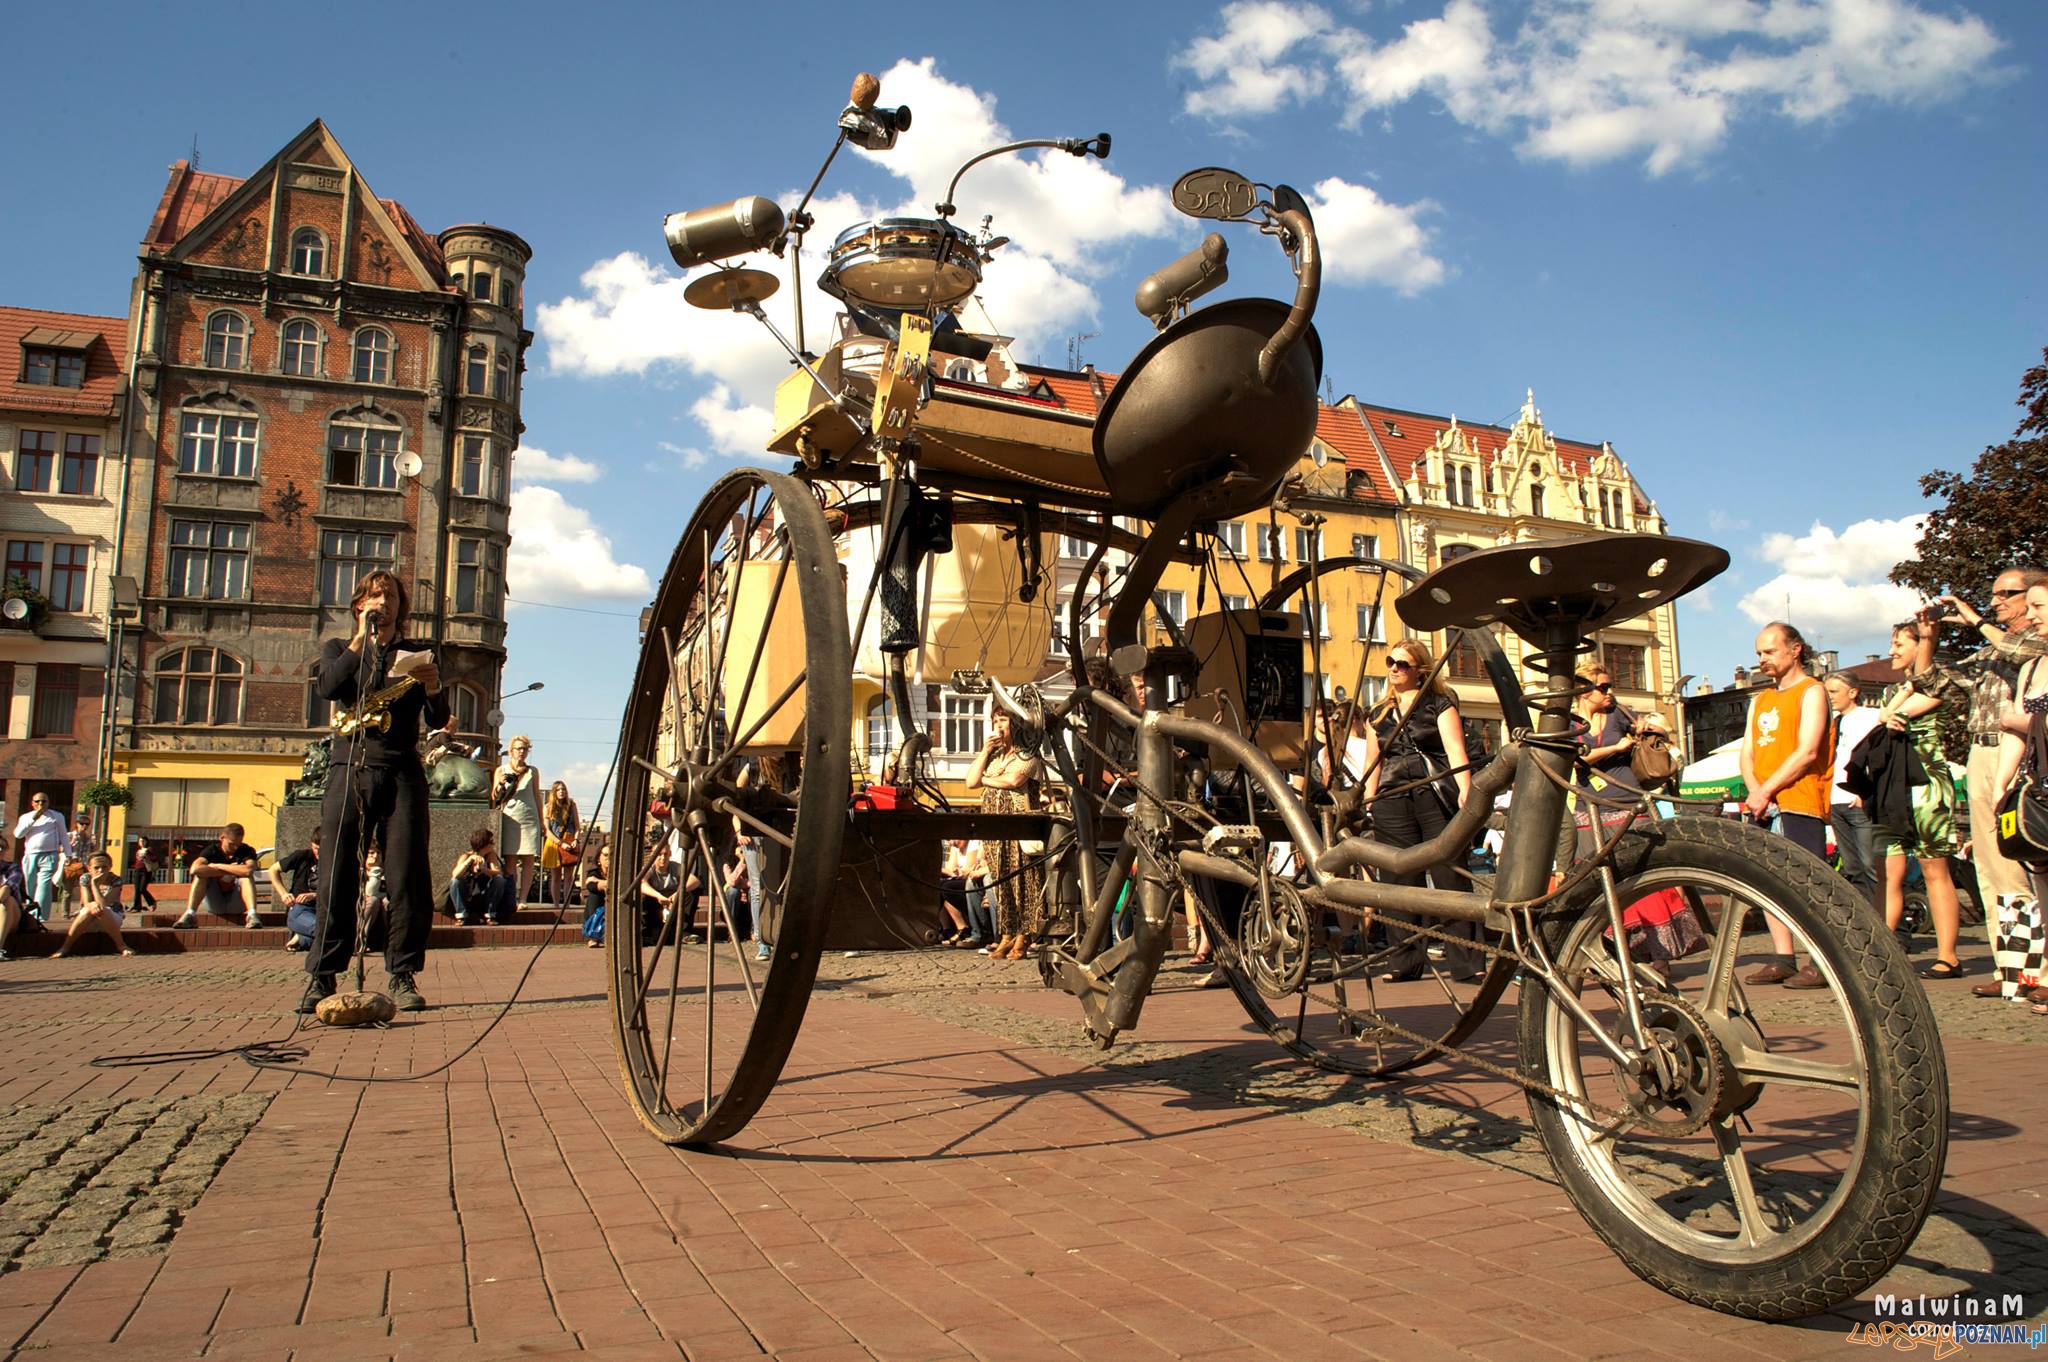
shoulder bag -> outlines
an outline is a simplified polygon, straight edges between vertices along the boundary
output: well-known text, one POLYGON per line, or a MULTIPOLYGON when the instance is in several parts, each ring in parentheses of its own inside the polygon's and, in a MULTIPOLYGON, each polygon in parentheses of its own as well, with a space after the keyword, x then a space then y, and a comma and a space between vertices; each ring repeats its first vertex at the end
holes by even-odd
POLYGON ((2033 714, 2028 735, 2028 756, 2023 773, 2003 795, 1997 807, 1997 840, 2000 853, 2037 871, 2048 870, 2048 714, 2033 714))

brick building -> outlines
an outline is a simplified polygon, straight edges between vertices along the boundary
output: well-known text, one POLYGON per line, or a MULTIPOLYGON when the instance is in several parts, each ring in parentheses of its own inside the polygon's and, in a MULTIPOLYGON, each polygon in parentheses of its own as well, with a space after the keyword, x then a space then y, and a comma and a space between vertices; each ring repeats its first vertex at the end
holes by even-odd
POLYGON ((0 801, 12 821, 35 792, 48 794, 52 807, 71 814, 78 791, 98 776, 106 655, 105 625, 116 558, 118 509, 124 488, 120 430, 126 399, 126 319, 0 307, 0 456, 8 460, 0 486, 1 597, 20 603, 0 613, 0 801))
POLYGON ((288 780, 330 716, 310 691, 309 670, 325 638, 348 631, 347 601, 361 574, 392 566, 413 592, 410 637, 436 641, 461 732, 494 749, 497 735, 487 720, 501 688, 511 449, 517 444, 524 349, 521 290, 530 248, 508 230, 472 224, 429 235, 398 202, 377 196, 323 123, 316 121, 246 179, 174 166, 145 236, 130 304, 138 335, 134 447, 149 467, 130 506, 130 569, 141 581, 141 624, 129 655, 138 683, 121 717, 115 769, 137 796, 121 833, 194 842, 232 818, 265 843, 288 780))

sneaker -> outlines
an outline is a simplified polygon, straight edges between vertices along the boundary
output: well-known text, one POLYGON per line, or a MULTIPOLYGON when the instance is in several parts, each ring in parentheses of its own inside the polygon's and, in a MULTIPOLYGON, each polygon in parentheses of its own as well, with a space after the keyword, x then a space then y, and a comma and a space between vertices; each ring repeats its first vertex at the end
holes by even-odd
POLYGON ((770 959, 772 952, 767 942, 757 942, 755 956, 756 961, 766 961, 770 959))
POLYGON ((1827 980, 1810 962, 1783 980, 1783 987, 1790 989, 1824 989, 1828 987, 1827 980))
POLYGON ((388 973, 386 990, 400 1012, 415 1012, 424 1010, 428 1004, 416 988, 413 975, 409 972, 388 973))
POLYGON ((1758 985, 1781 984, 1793 976, 1794 971, 1786 965, 1773 961, 1759 967, 1743 977, 1742 982, 1746 985, 1758 985))
POLYGON ((260 929, 263 924, 258 914, 252 911, 245 916, 244 925, 246 929, 260 929))
POLYGON ((197 915, 195 909, 188 908, 172 925, 174 929, 187 929, 197 927, 197 915))
POLYGON ((299 1015, 308 1015, 313 1014, 318 1003, 336 993, 336 984, 334 975, 316 975, 309 982, 296 1010, 299 1015))

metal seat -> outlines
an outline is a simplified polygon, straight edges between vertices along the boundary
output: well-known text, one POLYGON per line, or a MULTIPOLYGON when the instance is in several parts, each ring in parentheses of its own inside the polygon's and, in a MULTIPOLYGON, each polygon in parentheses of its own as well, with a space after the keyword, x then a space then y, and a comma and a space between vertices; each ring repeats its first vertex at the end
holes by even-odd
POLYGON ((1633 534, 1597 534, 1565 540, 1518 543, 1464 555, 1426 575, 1397 600, 1397 610, 1410 629, 1425 631, 1503 624, 1540 647, 1553 624, 1574 623, 1582 634, 1624 622, 1686 594, 1726 570, 1731 558, 1718 546, 1684 538, 1633 534))

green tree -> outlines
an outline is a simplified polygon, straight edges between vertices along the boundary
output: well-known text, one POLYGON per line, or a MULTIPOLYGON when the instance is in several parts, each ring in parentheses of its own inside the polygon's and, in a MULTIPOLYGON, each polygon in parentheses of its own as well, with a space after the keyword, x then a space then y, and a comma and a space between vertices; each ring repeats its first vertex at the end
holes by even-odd
POLYGON ((1920 477, 1922 495, 1942 503, 1929 513, 1915 556, 1900 563, 1890 573, 1891 580, 1933 597, 1952 593, 1987 609, 1986 591, 1998 573, 2015 564, 2039 564, 2048 559, 2048 347, 2043 350, 2043 362, 2024 373, 2017 403, 2025 413, 2011 440, 1985 449, 1967 474, 1940 469, 1920 477))

